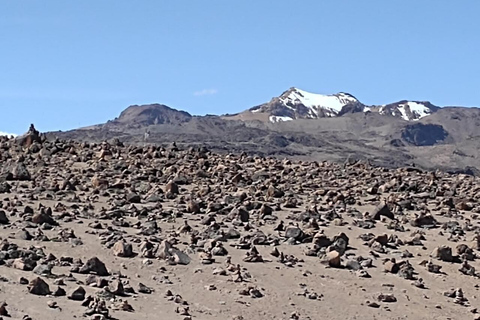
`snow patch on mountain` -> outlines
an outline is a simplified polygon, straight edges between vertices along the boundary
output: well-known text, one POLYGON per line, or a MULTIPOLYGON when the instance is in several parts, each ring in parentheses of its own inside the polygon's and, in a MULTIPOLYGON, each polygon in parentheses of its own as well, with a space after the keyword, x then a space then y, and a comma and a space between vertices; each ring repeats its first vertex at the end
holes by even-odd
POLYGON ((9 133, 1 131, 0 132, 0 136, 12 136, 17 137, 18 135, 13 133, 9 133))
MULTIPOLYGON (((423 104, 416 102, 407 102, 406 104, 409 108, 411 113, 415 116, 416 119, 414 120, 418 120, 432 113, 432 112, 428 107, 423 104)), ((405 105, 402 106, 405 107, 405 105)))
POLYGON ((249 109, 250 115, 257 113, 260 114, 267 114, 270 122, 288 121, 298 119, 315 119, 329 117, 335 117, 358 112, 371 113, 376 113, 387 116, 393 116, 408 121, 416 121, 437 111, 440 108, 426 101, 413 101, 403 100, 398 102, 382 105, 366 105, 362 103, 353 96, 347 93, 340 93, 328 95, 318 94, 292 87, 277 97, 272 98, 270 102, 259 105, 249 109))
POLYGON ((309 109, 310 109, 309 114, 311 118, 317 118, 321 110, 325 111, 327 117, 336 116, 346 104, 358 102, 358 100, 352 96, 344 93, 340 93, 335 95, 324 95, 312 93, 296 88, 292 88, 285 94, 280 97, 280 101, 284 103, 288 108, 294 110, 294 106, 302 105, 309 109))
POLYGON ((379 114, 384 115, 391 115, 400 117, 407 121, 417 121, 426 116, 432 114, 433 110, 425 104, 420 102, 408 101, 404 101, 402 102, 380 106, 379 110, 379 114))
POLYGON ((286 121, 289 121, 294 120, 290 117, 284 116, 270 116, 269 118, 270 122, 274 123, 286 121))
POLYGON ((401 113, 401 117, 405 120, 408 121, 409 119, 405 106, 406 105, 402 105, 398 107, 398 111, 401 113))
POLYGON ((270 102, 254 107, 248 110, 251 113, 264 113, 269 114, 269 118, 270 122, 287 121, 298 119, 314 119, 328 117, 335 117, 347 112, 362 111, 364 106, 354 97, 346 93, 341 93, 329 95, 324 95, 309 92, 293 87, 283 93, 278 97, 274 97, 270 102))

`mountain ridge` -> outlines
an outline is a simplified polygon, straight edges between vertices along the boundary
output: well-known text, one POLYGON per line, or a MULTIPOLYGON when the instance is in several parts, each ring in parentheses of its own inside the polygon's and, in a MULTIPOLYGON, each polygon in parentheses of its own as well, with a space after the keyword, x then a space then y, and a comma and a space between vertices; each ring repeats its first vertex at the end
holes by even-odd
POLYGON ((438 107, 428 102, 402 100, 398 102, 376 106, 365 106, 351 94, 343 93, 325 96, 314 94, 308 95, 296 88, 291 88, 269 102, 245 110, 237 114, 197 116, 159 104, 129 106, 116 118, 106 123, 64 132, 50 132, 49 137, 67 138, 89 141, 103 141, 115 139, 130 143, 169 144, 173 142, 191 146, 205 146, 217 152, 244 152, 256 155, 320 160, 341 161, 348 158, 366 159, 381 166, 396 167, 414 163, 421 168, 462 171, 466 168, 480 168, 480 109, 460 107, 438 107), (285 121, 280 117, 291 117, 285 121), (287 115, 280 113, 287 110, 287 115))
POLYGON ((415 121, 420 119, 435 112, 440 108, 427 101, 413 101, 403 100, 379 106, 371 105, 367 105, 359 101, 353 94, 342 92, 326 95, 313 93, 294 87, 292 87, 279 96, 272 98, 269 102, 255 106, 237 114, 231 115, 232 118, 246 119, 250 118, 260 120, 273 122, 288 121, 299 119, 312 119, 341 116, 347 113, 362 112, 376 112, 384 115, 388 115, 401 118, 407 121, 415 121), (254 114, 267 115, 262 117, 254 114))

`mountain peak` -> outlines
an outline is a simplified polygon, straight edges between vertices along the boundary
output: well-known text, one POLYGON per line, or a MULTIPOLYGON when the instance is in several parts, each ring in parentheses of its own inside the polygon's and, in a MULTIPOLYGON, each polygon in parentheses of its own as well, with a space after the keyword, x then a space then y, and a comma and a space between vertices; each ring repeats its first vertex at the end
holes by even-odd
POLYGON ((258 113, 265 113, 270 114, 269 118, 270 122, 286 121, 296 119, 312 119, 337 116, 347 112, 358 111, 363 111, 363 105, 351 94, 341 92, 336 94, 326 95, 309 92, 295 87, 291 87, 279 96, 274 98, 269 102, 265 104, 251 108, 249 112, 258 113))
POLYGON ((367 111, 376 111, 380 114, 393 116, 401 118, 407 121, 414 121, 418 120, 435 112, 440 108, 434 105, 427 101, 413 101, 403 100, 398 102, 392 103, 385 105, 369 107, 367 111))
POLYGON ((188 112, 177 110, 161 104, 149 104, 147 105, 133 105, 128 107, 121 113, 119 117, 110 122, 111 124, 120 125, 129 125, 144 126, 162 124, 176 124, 189 121, 192 117, 188 112))
POLYGON ((341 92, 334 94, 327 95, 321 94, 313 93, 294 87, 293 87, 281 94, 280 98, 287 99, 291 99, 293 103, 298 104, 302 104, 308 107, 318 107, 331 108, 338 112, 340 111, 343 106, 349 103, 356 103, 359 101, 352 95, 347 93, 341 92))
POLYGON ((394 103, 378 106, 367 106, 360 102, 356 97, 349 93, 343 92, 328 95, 313 93, 295 87, 291 87, 279 96, 273 98, 270 102, 256 106, 248 110, 241 114, 240 119, 255 119, 263 121, 275 122, 286 121, 297 119, 313 119, 329 117, 335 117, 350 113, 363 112, 372 112, 388 116, 393 116, 408 121, 416 121, 435 112, 440 108, 426 101, 412 101, 404 100, 394 103))

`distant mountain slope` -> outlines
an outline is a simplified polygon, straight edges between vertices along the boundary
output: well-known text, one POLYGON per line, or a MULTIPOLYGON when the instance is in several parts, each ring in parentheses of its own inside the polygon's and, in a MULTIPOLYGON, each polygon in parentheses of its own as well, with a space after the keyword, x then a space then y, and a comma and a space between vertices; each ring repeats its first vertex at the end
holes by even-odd
POLYGON ((404 166, 414 163, 423 168, 463 171, 480 167, 480 109, 474 108, 450 107, 440 108, 428 102, 404 101, 378 106, 366 106, 349 94, 319 95, 292 88, 268 102, 234 115, 214 116, 193 116, 186 112, 177 110, 161 104, 139 105, 130 106, 117 117, 107 123, 65 132, 52 132, 47 136, 94 141, 102 141, 114 138, 131 143, 151 143, 168 144, 172 142, 194 146, 202 145, 219 152, 244 152, 266 156, 284 156, 305 159, 342 161, 347 158, 365 159, 373 163, 385 166, 404 166))

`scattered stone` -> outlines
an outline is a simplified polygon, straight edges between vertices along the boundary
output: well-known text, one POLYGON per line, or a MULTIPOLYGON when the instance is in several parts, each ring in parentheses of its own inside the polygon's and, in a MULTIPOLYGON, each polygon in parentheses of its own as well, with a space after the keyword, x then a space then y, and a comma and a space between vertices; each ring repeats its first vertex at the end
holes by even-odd
POLYGON ((55 297, 66 296, 66 292, 63 288, 62 289, 59 285, 52 294, 55 297))
POLYGON ((397 301, 396 297, 392 294, 379 294, 377 298, 379 302, 385 302, 390 303, 397 302, 397 301))
POLYGON ((5 224, 9 224, 10 222, 5 212, 6 211, 0 210, 0 224, 5 225, 5 224))
POLYGON ((29 285, 29 293, 36 295, 45 296, 51 293, 49 286, 44 280, 38 277, 31 281, 29 285))
POLYGON ((392 260, 385 262, 384 266, 384 270, 387 272, 397 274, 399 270, 400 269, 398 264, 394 261, 390 261, 392 260))
POLYGON ((335 251, 331 251, 327 253, 323 259, 324 262, 327 263, 330 267, 337 268, 341 267, 341 257, 339 252, 335 251))
POLYGON ((79 287, 73 291, 68 297, 68 299, 78 301, 83 301, 85 298, 86 292, 83 287, 79 287))
POLYGON ((91 273, 95 274, 99 276, 108 276, 109 274, 104 263, 100 261, 97 257, 92 257, 94 258, 91 258, 80 268, 78 272, 82 274, 86 274, 91 273))
POLYGON ((5 302, 0 302, 0 316, 10 317, 10 315, 7 310, 6 307, 9 305, 5 302))
POLYGON ((108 291, 113 294, 119 296, 124 296, 125 294, 125 292, 123 284, 120 280, 113 280, 108 286, 108 291))
POLYGON ((23 162, 18 162, 14 167, 12 171, 13 178, 14 180, 27 181, 31 180, 31 176, 26 166, 23 162))
POLYGON ((372 218, 375 220, 381 220, 379 219, 383 216, 386 217, 390 219, 394 219, 394 215, 386 203, 384 203, 375 208, 375 209, 372 213, 372 218))
POLYGON ((452 250, 450 247, 446 246, 441 246, 434 249, 435 250, 431 253, 431 257, 444 261, 448 262, 452 262, 453 261, 452 250))
POLYGON ((139 285, 138 292, 146 294, 151 294, 154 290, 141 283, 139 283, 139 285))
MULTIPOLYGON (((311 313, 327 294, 341 286, 361 291, 374 298, 361 305, 383 310, 359 312, 358 317, 385 311, 399 312, 386 305, 405 299, 403 306, 419 309, 418 299, 425 299, 426 310, 441 307, 445 315, 454 314, 448 304, 427 303, 441 281, 447 287, 455 282, 466 284, 473 305, 479 287, 475 282, 480 276, 476 270, 480 247, 478 231, 480 191, 478 180, 466 175, 424 171, 414 167, 392 169, 375 167, 367 161, 350 159, 343 164, 270 158, 235 153, 219 155, 197 146, 184 150, 182 146, 167 147, 148 143, 126 146, 117 139, 100 142, 76 142, 52 138, 32 139, 27 147, 0 136, 0 194, 0 223, 3 231, 0 244, 0 262, 9 278, 0 277, 7 295, 12 284, 28 285, 28 292, 37 295, 66 296, 85 308, 83 317, 94 319, 111 319, 110 310, 134 312, 134 308, 125 299, 153 304, 157 286, 168 288, 165 298, 182 320, 200 318, 214 312, 200 306, 201 301, 186 301, 177 290, 185 290, 185 281, 203 291, 204 299, 224 297, 233 292, 239 293, 234 302, 265 318, 273 315, 260 303, 266 295, 273 298, 265 302, 278 303, 278 294, 260 286, 265 280, 280 281, 287 287, 293 279, 302 279, 300 296, 311 301, 300 305, 292 298, 280 318, 302 320, 319 317, 311 313), (367 291, 383 278, 397 285, 383 284, 381 295, 367 291), (93 258, 82 262, 92 249, 87 246, 95 238, 100 248, 93 258), (319 273, 313 270, 319 262, 332 268, 319 273), (323 294, 312 291, 311 287, 320 284, 327 286, 323 294), (30 282, 19 274, 41 276, 30 282), (67 256, 61 256, 63 248, 73 248, 67 256), (110 272, 100 258, 111 263, 114 259, 110 272), (305 252, 304 260, 299 258, 298 252, 305 252), (421 276, 428 277, 428 288, 421 276), (153 280, 152 288, 144 285, 153 280), (407 288, 400 283, 407 279, 407 288), (52 291, 45 279, 53 284, 52 291), (93 294, 88 297, 84 288, 93 294)), ((461 289, 453 289, 445 294, 455 304, 469 307, 469 302, 461 289)), ((138 318, 150 317, 152 312, 138 304, 138 318)), ((228 301, 221 298, 222 318, 228 318, 228 301)), ((46 302, 48 307, 59 311, 57 299, 46 302)), ((0 306, 0 316, 8 317, 6 305, 0 306)), ((17 316, 17 306, 11 306, 13 316, 17 316)))
POLYGON ((121 240, 121 241, 116 242, 113 247, 113 253, 115 256, 122 257, 132 257, 133 255, 133 248, 131 244, 128 244, 121 240))

